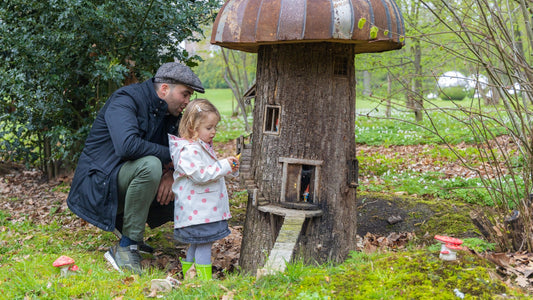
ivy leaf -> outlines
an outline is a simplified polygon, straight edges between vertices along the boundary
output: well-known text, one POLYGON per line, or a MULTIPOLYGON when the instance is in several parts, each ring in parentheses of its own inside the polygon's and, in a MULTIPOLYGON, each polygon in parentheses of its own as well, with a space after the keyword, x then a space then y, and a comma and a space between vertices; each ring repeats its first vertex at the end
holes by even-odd
POLYGON ((399 40, 401 40, 399 41, 403 43, 405 39, 405 36, 400 36, 399 40))
POLYGON ((366 18, 362 17, 361 17, 358 22, 358 28, 361 29, 363 28, 366 22, 366 18))
POLYGON ((388 36, 389 34, 389 30, 385 30, 384 33, 385 36, 388 36))

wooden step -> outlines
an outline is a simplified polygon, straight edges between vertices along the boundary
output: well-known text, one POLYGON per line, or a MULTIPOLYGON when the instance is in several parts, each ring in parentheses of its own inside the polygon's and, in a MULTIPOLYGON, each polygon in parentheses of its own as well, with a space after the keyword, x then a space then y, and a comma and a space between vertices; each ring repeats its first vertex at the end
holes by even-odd
POLYGON ((275 243, 268 257, 264 267, 257 270, 256 278, 278 272, 283 272, 286 268, 286 264, 290 262, 299 236, 304 222, 307 217, 314 217, 322 215, 322 210, 311 211, 290 209, 270 204, 257 207, 261 211, 279 215, 284 217, 281 228, 275 243))
POLYGON ((273 247, 263 268, 257 270, 257 278, 263 276, 285 271, 287 263, 291 260, 293 252, 305 219, 304 215, 292 215, 284 218, 279 234, 273 247))

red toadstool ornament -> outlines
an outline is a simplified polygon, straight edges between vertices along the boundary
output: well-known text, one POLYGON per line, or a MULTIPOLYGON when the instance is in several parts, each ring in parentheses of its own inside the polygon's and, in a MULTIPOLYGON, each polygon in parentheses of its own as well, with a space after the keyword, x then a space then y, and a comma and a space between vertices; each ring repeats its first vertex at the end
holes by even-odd
POLYGON ((62 255, 53 262, 53 267, 55 267, 60 268, 61 272, 61 276, 65 276, 64 277, 68 275, 68 271, 78 271, 78 266, 74 264, 74 259, 71 258, 67 256, 62 255))
POLYGON ((462 250, 463 249, 460 245, 464 242, 461 240, 456 238, 445 236, 435 235, 435 237, 434 238, 442 244, 439 257, 440 259, 450 261, 456 260, 456 251, 462 250))

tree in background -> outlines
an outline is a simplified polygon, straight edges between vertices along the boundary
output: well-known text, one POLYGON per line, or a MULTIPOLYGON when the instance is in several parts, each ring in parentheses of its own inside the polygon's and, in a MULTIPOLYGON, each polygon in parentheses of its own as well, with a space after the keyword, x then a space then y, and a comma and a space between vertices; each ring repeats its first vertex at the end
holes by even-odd
POLYGON ((225 66, 224 78, 236 99, 239 107, 232 113, 236 116, 239 109, 242 114, 245 125, 245 129, 248 133, 250 131, 250 127, 248 123, 247 110, 246 108, 252 104, 246 102, 243 96, 252 86, 255 81, 256 55, 236 50, 225 49, 220 48, 220 53, 224 60, 225 66))
POLYGON ((202 56, 203 62, 197 66, 193 68, 194 72, 199 76, 205 89, 225 89, 229 88, 224 78, 225 65, 224 61, 219 54, 214 52, 212 52, 205 54, 199 54, 202 56))
POLYGON ((77 158, 94 117, 109 95, 117 88, 123 85, 147 79, 153 75, 161 63, 177 60, 194 67, 197 57, 191 56, 178 44, 185 39, 195 39, 193 34, 202 32, 201 25, 212 22, 220 4, 219 0, 173 1, 158 0, 144 1, 91 0, 57 0, 49 1, 27 0, 12 0, 0 2, 0 57, 3 62, 0 67, 0 152, 2 159, 36 164, 51 177, 57 175, 61 162, 68 170, 77 158))
MULTIPOLYGON (((460 48, 460 41, 454 34, 447 32, 446 27, 439 22, 431 13, 420 5, 420 1, 396 0, 404 19, 406 33, 405 45, 401 50, 383 54, 376 53, 368 54, 360 54, 356 56, 356 68, 359 74, 367 70, 372 78, 370 87, 372 91, 369 98, 376 102, 375 111, 385 105, 386 115, 390 118, 392 110, 408 111, 413 113, 414 119, 418 122, 422 121, 424 114, 424 108, 426 104, 431 105, 428 95, 433 94, 439 94, 440 90, 437 83, 437 78, 447 71, 456 70, 464 72, 473 68, 470 64, 464 64, 464 60, 457 60, 455 54, 460 48), (445 49, 442 45, 446 45, 445 49)), ((358 79, 358 85, 365 80, 358 79)))
MULTIPOLYGON (((373 78, 373 84, 371 98, 377 100, 377 106, 386 105, 386 115, 390 117, 392 108, 413 111, 416 121, 422 121, 423 95, 431 83, 429 70, 435 67, 435 62, 440 60, 435 59, 440 53, 434 52, 430 44, 424 42, 421 37, 434 29, 434 20, 428 12, 420 9, 418 1, 396 0, 404 19, 406 33, 405 46, 399 51, 383 54, 361 54, 356 56, 356 67, 358 71, 368 72, 373 78), (399 101, 398 95, 404 95, 405 103, 399 101), (378 89, 386 84, 386 89, 378 89), (386 90, 386 93, 380 92, 380 90, 386 90)), ((366 91, 370 87, 364 87, 366 91)))
MULTIPOLYGON (((489 240, 498 244, 502 250, 533 251, 533 129, 532 125, 533 75, 532 55, 533 49, 532 7, 530 1, 520 0, 514 1, 480 0, 464 3, 460 1, 438 0, 433 1, 419 0, 449 32, 455 35, 461 48, 452 48, 433 37, 426 37, 429 42, 440 44, 448 52, 454 54, 457 60, 468 62, 477 72, 486 74, 494 97, 498 97, 500 101, 485 101, 480 97, 468 107, 458 105, 450 114, 472 132, 476 139, 475 143, 482 161, 481 167, 469 164, 468 158, 457 152, 457 157, 467 166, 477 172, 497 209, 493 215, 487 210, 473 213, 472 217, 482 232, 489 240), (495 132, 492 128, 501 126, 505 127, 505 132, 495 132), (496 139, 502 134, 509 139, 496 139), (516 145, 517 150, 512 150, 512 145, 516 145)), ((442 140, 446 142, 446 136, 443 128, 433 127, 434 132, 441 133, 442 140)))

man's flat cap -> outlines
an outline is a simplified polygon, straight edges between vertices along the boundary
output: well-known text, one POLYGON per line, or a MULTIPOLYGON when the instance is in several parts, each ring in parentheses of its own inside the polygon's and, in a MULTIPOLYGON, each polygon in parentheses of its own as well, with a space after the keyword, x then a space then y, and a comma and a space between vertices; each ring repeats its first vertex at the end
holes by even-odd
POLYGON ((188 67, 182 64, 175 62, 170 62, 164 64, 160 66, 154 77, 154 83, 161 83, 182 84, 187 86, 200 93, 204 93, 205 91, 200 80, 194 72, 188 67))

